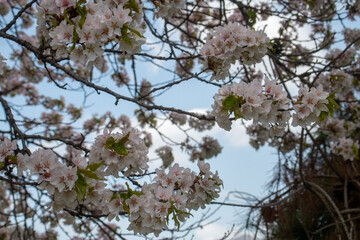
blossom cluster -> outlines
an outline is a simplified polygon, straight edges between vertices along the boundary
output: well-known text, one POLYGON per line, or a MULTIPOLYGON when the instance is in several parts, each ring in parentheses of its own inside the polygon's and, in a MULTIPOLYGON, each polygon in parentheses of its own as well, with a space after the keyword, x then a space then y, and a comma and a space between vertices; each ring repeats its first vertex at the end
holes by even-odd
POLYGON ((121 215, 128 214, 130 224, 128 228, 136 233, 145 234, 153 233, 157 236, 168 227, 170 217, 174 220, 174 224, 178 227, 191 215, 190 211, 203 208, 219 195, 222 182, 217 173, 211 172, 209 163, 198 162, 199 174, 187 168, 181 167, 177 164, 170 166, 167 174, 165 168, 155 169, 156 175, 152 183, 144 183, 140 191, 132 190, 126 182, 127 189, 111 190, 108 186, 108 177, 119 177, 120 172, 126 176, 137 173, 141 173, 148 168, 148 151, 137 130, 131 128, 125 130, 121 133, 111 133, 105 129, 104 134, 97 137, 91 149, 88 158, 80 155, 81 151, 77 150, 72 152, 71 162, 63 161, 50 149, 38 149, 30 155, 17 154, 13 151, 17 148, 17 140, 11 141, 7 138, 0 142, 1 157, 2 161, 10 156, 13 161, 9 164, 17 165, 17 174, 37 181, 40 189, 46 190, 53 200, 50 205, 56 213, 64 208, 74 210, 80 205, 90 211, 106 215, 110 220, 121 215))
POLYGON ((216 139, 213 138, 209 136, 204 136, 198 146, 199 147, 194 147, 190 145, 186 148, 191 151, 191 156, 190 161, 194 161, 198 159, 200 160, 209 159, 213 157, 218 155, 222 150, 222 148, 216 139))
POLYGON ((253 119, 254 123, 261 123, 266 127, 272 126, 279 129, 283 129, 290 117, 290 115, 287 110, 289 109, 289 100, 286 93, 283 89, 281 85, 277 85, 276 82, 265 79, 265 83, 263 88, 262 82, 256 80, 249 83, 241 82, 222 86, 219 90, 218 94, 214 94, 214 103, 212 106, 213 110, 212 113, 215 117, 216 121, 220 127, 228 131, 231 129, 231 122, 230 117, 241 118, 248 120, 253 119))
POLYGON ((119 49, 129 53, 138 52, 145 41, 143 34, 145 31, 142 26, 141 21, 143 14, 141 5, 135 1, 130 0, 128 1, 95 1, 91 0, 87 1, 77 1, 73 0, 63 1, 58 1, 42 0, 37 9, 37 27, 38 35, 50 40, 50 44, 53 50, 56 50, 56 57, 68 57, 75 62, 83 64, 90 62, 94 63, 100 70, 103 66, 104 59, 101 57, 104 51, 103 46, 112 41, 119 49))
POLYGON ((155 151, 159 157, 160 157, 163 162, 163 167, 166 168, 172 164, 174 160, 174 157, 172 152, 172 148, 169 146, 163 146, 159 148, 155 150, 155 151))
POLYGON ((360 146, 358 141, 354 141, 354 140, 350 138, 342 137, 337 142, 332 144, 331 147, 331 152, 342 156, 345 159, 343 160, 348 160, 352 161, 357 158, 359 157, 359 150, 360 146))
POLYGON ((264 146, 267 142, 269 146, 276 147, 284 154, 288 153, 295 149, 298 143, 298 137, 293 133, 291 131, 287 131, 282 134, 281 137, 275 136, 274 135, 271 128, 270 129, 266 128, 259 124, 252 124, 246 127, 246 132, 249 136, 249 144, 257 150, 262 146, 264 146))
POLYGON ((201 173, 197 174, 189 169, 181 167, 177 164, 170 167, 167 174, 164 169, 156 169, 157 176, 154 179, 153 183, 148 185, 144 185, 140 194, 133 194, 130 198, 126 199, 123 205, 130 213, 130 224, 128 229, 132 230, 136 233, 144 234, 153 233, 157 236, 164 229, 168 228, 166 223, 171 215, 177 227, 191 215, 190 211, 203 208, 213 200, 219 196, 220 189, 222 182, 218 176, 217 171, 215 174, 211 172, 209 164, 199 161, 198 166, 201 173))
POLYGON ((37 176, 37 181, 41 189, 45 189, 53 198, 51 205, 56 212, 64 208, 74 209, 80 204, 86 205, 88 209, 96 210, 109 215, 109 202, 112 194, 111 190, 107 188, 106 177, 111 175, 115 177, 119 177, 119 171, 126 175, 140 173, 148 168, 147 164, 148 160, 147 154, 148 150, 140 137, 138 132, 131 128, 119 133, 110 134, 106 129, 103 134, 97 137, 92 147, 88 158, 82 157, 80 151, 74 152, 71 159, 72 163, 65 164, 59 161, 58 157, 52 150, 37 149, 31 156, 19 154, 17 156, 17 169, 18 175, 26 175, 29 169, 31 176, 37 176))
POLYGON ((351 65, 354 62, 357 52, 355 48, 352 47, 348 49, 343 53, 343 50, 342 50, 338 48, 333 49, 328 53, 325 55, 325 59, 329 62, 334 61, 334 66, 338 67, 342 67, 351 65))
POLYGON ((254 148, 257 150, 262 146, 264 146, 267 141, 268 143, 268 141, 270 137, 269 130, 259 124, 252 124, 248 126, 246 126, 246 132, 249 136, 249 144, 254 148))
POLYGON ((276 81, 270 81, 266 77, 264 85, 261 81, 255 80, 249 83, 241 82, 237 83, 235 82, 230 85, 225 85, 220 88, 217 94, 214 95, 214 101, 212 114, 214 115, 216 121, 220 127, 228 131, 231 129, 231 116, 236 119, 241 118, 247 120, 253 120, 254 124, 258 123, 267 128, 271 127, 272 135, 278 135, 282 133, 291 117, 293 117, 292 126, 305 126, 309 124, 316 123, 326 119, 330 113, 330 116, 337 104, 327 92, 323 91, 322 85, 317 86, 310 89, 305 86, 301 86, 298 93, 297 101, 293 101, 293 107, 294 113, 290 115, 290 104, 291 100, 287 97, 287 93, 283 89, 281 85, 276 84, 276 81))
POLYGON ((294 104, 294 109, 296 113, 293 115, 293 119, 292 126, 300 126, 304 127, 314 122, 319 123, 327 117, 329 112, 333 106, 337 104, 329 97, 329 93, 324 91, 323 90, 322 84, 317 87, 313 87, 310 89, 306 86, 300 86, 298 93, 297 101, 294 104), (329 99, 332 102, 329 106, 329 99))
POLYGON ((125 130, 121 133, 111 133, 105 129, 104 134, 97 136, 89 154, 89 164, 98 164, 103 163, 101 167, 96 172, 102 177, 111 175, 118 177, 119 172, 123 172, 125 175, 136 174, 134 173, 142 174, 144 170, 148 170, 148 150, 143 140, 139 135, 139 132, 133 128, 125 130))
MULTIPOLYGON (((214 126, 215 123, 213 121, 205 120, 201 120, 197 118, 191 117, 188 120, 189 127, 196 130, 197 131, 202 132, 207 130, 211 130, 214 126)), ((211 113, 210 111, 206 111, 206 112, 204 115, 205 118, 209 118, 211 117, 211 113)))
POLYGON ((290 10, 297 9, 297 11, 301 12, 302 15, 306 16, 310 16, 316 19, 320 19, 322 20, 326 19, 328 20, 332 19, 335 14, 334 10, 333 12, 328 9, 331 9, 332 4, 336 4, 334 0, 325 1, 323 0, 318 0, 316 1, 289 1, 289 3, 288 7, 290 10), (324 10, 324 9, 328 10, 330 11, 325 11, 324 10))
POLYGON ((186 115, 175 112, 171 112, 169 116, 170 119, 172 123, 180 125, 185 125, 187 121, 187 117, 186 115))
POLYGON ((59 161, 57 155, 53 151, 49 150, 38 149, 30 156, 18 154, 18 174, 19 176, 23 175, 25 170, 30 170, 32 176, 37 176, 37 180, 40 188, 46 190, 49 194, 54 196, 53 207, 55 211, 65 206, 74 209, 77 205, 77 198, 76 191, 74 191, 75 184, 78 179, 77 170, 78 170, 76 166, 66 166, 59 161))
POLYGON ((209 69, 213 71, 212 79, 221 80, 227 77, 231 64, 234 64, 238 60, 244 64, 251 65, 260 62, 270 46, 270 40, 264 32, 250 29, 243 26, 238 23, 229 23, 228 25, 216 27, 207 36, 205 45, 203 47, 202 54, 205 59, 205 65, 209 69))
POLYGON ((172 17, 174 13, 175 13, 184 7, 185 4, 185 0, 151 0, 151 1, 155 6, 157 8, 157 12, 154 14, 158 17, 163 18, 168 18, 172 17))
POLYGON ((316 82, 317 85, 322 85, 324 90, 328 92, 332 92, 343 93, 343 95, 346 95, 352 88, 353 76, 343 71, 343 70, 336 69, 329 72, 330 73, 320 75, 317 81, 316 82))
POLYGON ((342 119, 334 118, 330 117, 320 125, 321 127, 321 131, 332 138, 333 140, 337 140, 337 139, 350 136, 352 132, 354 132, 358 125, 351 121, 346 121, 342 119))
POLYGON ((7 138, 4 138, 0 145, 0 164, 4 164, 4 163, 8 158, 9 160, 9 156, 14 156, 14 150, 18 149, 17 148, 17 141, 15 140, 11 141, 7 138))
POLYGON ((355 41, 354 46, 357 50, 358 49, 360 48, 360 40, 356 40, 359 39, 360 39, 360 30, 358 29, 345 28, 343 31, 344 39, 345 37, 345 42, 346 44, 350 44, 355 41))

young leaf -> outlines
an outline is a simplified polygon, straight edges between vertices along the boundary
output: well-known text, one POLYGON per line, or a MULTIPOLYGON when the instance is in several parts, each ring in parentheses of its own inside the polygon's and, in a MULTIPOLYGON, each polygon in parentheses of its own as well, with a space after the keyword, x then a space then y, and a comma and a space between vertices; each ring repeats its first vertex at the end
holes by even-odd
POLYGON ((132 49, 133 47, 133 46, 130 39, 129 38, 127 30, 129 29, 127 25, 125 24, 121 29, 121 39, 122 41, 127 43, 129 44, 132 49))
POLYGON ((140 32, 134 29, 130 28, 128 28, 128 29, 139 37, 141 38, 145 38, 140 32))
POLYGON ((324 121, 327 117, 329 113, 324 111, 322 111, 319 116, 319 118, 320 122, 324 121))
POLYGON ((70 50, 70 53, 74 50, 78 39, 78 34, 75 27, 73 29, 73 40, 72 42, 73 44, 70 50))
POLYGON ((85 23, 87 12, 86 6, 80 7, 81 6, 77 6, 77 9, 81 17, 78 22, 80 28, 81 30, 84 23, 85 23))
POLYGON ((130 134, 130 132, 128 132, 124 137, 120 139, 118 143, 122 143, 123 144, 127 142, 129 138, 130 134))
POLYGON ((137 2, 135 1, 137 0, 129 0, 124 6, 127 8, 129 8, 133 10, 137 13, 141 12, 140 11, 140 8, 137 2))
POLYGON ((80 173, 89 178, 95 179, 98 180, 102 180, 102 179, 98 177, 95 173, 89 170, 85 169, 79 169, 78 167, 77 171, 78 175, 80 173))
POLYGON ((125 184, 128 190, 127 195, 127 197, 125 198, 130 198, 132 195, 132 189, 130 188, 128 183, 126 182, 125 184))
POLYGON ((103 161, 99 162, 101 163, 93 163, 87 166, 86 168, 89 169, 89 170, 94 172, 95 171, 105 162, 103 161))
POLYGON ((86 183, 85 179, 82 175, 78 173, 78 178, 76 182, 75 183, 75 189, 79 197, 83 198, 85 197, 88 184, 86 183))
POLYGON ((113 149, 113 147, 115 143, 115 139, 112 137, 110 137, 106 140, 105 145, 105 149, 113 149))
POLYGON ((117 154, 126 156, 128 153, 126 148, 124 144, 128 141, 130 134, 130 132, 122 138, 117 142, 114 141, 116 140, 112 137, 110 137, 106 140, 105 145, 105 149, 109 149, 115 151, 117 154))
POLYGON ((236 96, 232 95, 227 96, 223 101, 222 104, 224 109, 228 111, 232 111, 237 104, 238 100, 237 100, 236 96))
POLYGON ((359 155, 359 149, 355 146, 357 145, 353 144, 352 147, 353 152, 356 157, 360 156, 359 155))
POLYGON ((117 198, 119 195, 118 193, 114 193, 110 199, 110 202, 117 198))
POLYGON ((17 157, 12 155, 8 155, 8 157, 7 155, 5 159, 9 161, 9 163, 11 163, 16 164, 17 162, 17 157))
POLYGON ((177 227, 178 232, 180 229, 180 223, 175 213, 175 211, 172 211, 173 215, 173 219, 175 223, 175 224, 177 227))
POLYGON ((251 9, 252 10, 248 10, 247 13, 248 16, 252 23, 255 24, 256 22, 256 12, 255 11, 251 9))
POLYGON ((123 199, 122 204, 123 204, 123 208, 130 216, 130 208, 129 207, 125 202, 126 199, 123 199))
POLYGON ((119 142, 120 143, 116 143, 113 149, 114 149, 114 151, 120 155, 122 155, 127 156, 128 154, 126 147, 125 148, 124 144, 119 142))
POLYGON ((77 1, 76 5, 78 6, 79 5, 87 3, 86 2, 86 0, 81 0, 77 1))
POLYGON ((68 9, 64 9, 63 15, 65 20, 71 25, 74 25, 72 21, 68 18, 68 9))

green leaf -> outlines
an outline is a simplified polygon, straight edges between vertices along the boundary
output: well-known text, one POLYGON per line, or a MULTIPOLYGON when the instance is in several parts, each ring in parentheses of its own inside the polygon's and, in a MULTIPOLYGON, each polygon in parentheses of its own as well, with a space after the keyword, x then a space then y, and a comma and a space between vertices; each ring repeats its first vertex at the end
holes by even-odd
POLYGON ((329 109, 328 112, 321 112, 320 115, 320 121, 323 121, 328 115, 333 116, 334 113, 336 108, 338 108, 339 109, 340 107, 334 99, 336 93, 332 93, 327 97, 328 103, 327 105, 326 103, 327 108, 329 109))
POLYGON ((129 207, 125 202, 126 199, 123 199, 122 204, 123 202, 123 208, 130 216, 130 208, 129 207))
POLYGON ((169 212, 168 213, 166 217, 166 220, 168 226, 169 224, 169 215, 171 214, 172 210, 169 212))
POLYGON ((132 196, 132 189, 130 188, 128 183, 126 182, 125 184, 128 190, 126 198, 128 199, 129 198, 132 196))
POLYGON ((181 214, 189 215, 190 216, 194 216, 189 212, 187 212, 177 209, 175 206, 174 209, 176 212, 176 213, 181 214))
POLYGON ((128 29, 139 37, 141 38, 145 38, 140 32, 134 29, 130 28, 128 28, 128 29))
POLYGON ((244 118, 242 114, 241 113, 239 108, 236 108, 234 112, 235 119, 244 118))
POLYGON ((112 137, 110 137, 106 140, 105 144, 105 148, 108 149, 115 151, 117 154, 127 156, 128 154, 128 152, 124 144, 128 141, 130 134, 130 132, 128 132, 128 134, 122 138, 117 142, 114 141, 116 140, 112 137))
POLYGON ((89 169, 89 170, 94 172, 95 171, 105 162, 103 161, 99 162, 101 163, 93 163, 87 166, 86 168, 89 169))
POLYGON ((76 182, 75 183, 75 189, 79 197, 81 197, 83 199, 85 197, 88 184, 86 183, 85 179, 82 175, 78 173, 78 178, 76 182))
POLYGON ((137 191, 133 191, 133 193, 132 191, 133 195, 140 196, 145 194, 137 191))
POLYGON ((238 101, 236 96, 232 95, 227 96, 223 101, 222 104, 225 110, 229 111, 233 110, 235 106, 236 106, 238 101))
POLYGON ((124 137, 120 139, 118 143, 122 143, 123 144, 127 142, 129 138, 130 134, 130 132, 128 132, 124 137))
POLYGON ((82 7, 78 5, 77 7, 78 13, 79 13, 81 17, 78 22, 80 28, 81 30, 84 23, 85 23, 87 12, 86 6, 82 6, 82 7))
POLYGON ((89 170, 85 169, 79 169, 78 167, 77 172, 79 176, 79 172, 80 173, 89 178, 95 179, 98 180, 102 180, 102 179, 98 177, 95 173, 89 170))
POLYGON ((11 162, 9 163, 13 163, 16 164, 17 162, 17 157, 12 155, 8 155, 8 157, 7 155, 5 159, 9 161, 11 162))
POLYGON ((78 39, 78 34, 75 27, 73 29, 73 43, 72 41, 73 44, 70 50, 70 53, 74 50, 78 39))
POLYGON ((126 8, 131 8, 129 9, 136 11, 134 12, 138 13, 140 12, 140 8, 137 2, 135 1, 137 0, 129 0, 128 2, 124 4, 125 9, 126 8))
POLYGON ((106 140, 105 145, 105 149, 113 149, 113 147, 115 143, 115 139, 112 137, 110 137, 106 140))
POLYGON ((87 3, 86 2, 86 0, 81 0, 77 1, 77 4, 75 5, 79 5, 87 3))
POLYGON ((144 195, 143 193, 136 191, 135 191, 130 188, 128 183, 126 181, 125 185, 126 184, 128 190, 127 193, 123 193, 126 194, 121 198, 128 199, 133 195, 139 196, 144 195))
POLYGON ((248 10, 247 13, 248 16, 252 23, 255 24, 256 22, 256 11, 251 9, 252 10, 248 10))
POLYGON ((193 216, 190 212, 186 212, 178 209, 176 208, 173 201, 170 201, 172 207, 171 208, 170 210, 169 208, 168 214, 166 218, 167 224, 169 224, 169 215, 172 213, 173 214, 172 219, 174 220, 175 224, 178 228, 178 232, 180 228, 180 221, 178 219, 177 214, 183 214, 193 216))
POLYGON ((68 9, 64 9, 63 15, 65 20, 71 25, 74 25, 72 21, 68 18, 68 10, 70 9, 66 8, 68 9))
POLYGON ((322 111, 319 116, 319 118, 320 122, 324 121, 327 117, 329 113, 324 111, 322 111))
POLYGON ((133 47, 133 46, 131 42, 131 41, 128 36, 128 32, 127 32, 129 28, 128 27, 126 24, 121 28, 121 40, 129 44, 132 49, 133 47))
POLYGON ((93 187, 89 186, 89 189, 88 194, 91 195, 91 193, 96 189, 93 187))
POLYGON ((178 220, 176 215, 174 210, 173 212, 172 210, 173 214, 173 219, 175 223, 176 227, 177 225, 178 232, 180 229, 180 224, 179 220, 178 220))
POLYGON ((329 103, 336 108, 340 109, 340 107, 337 103, 333 98, 328 98, 329 103))
POLYGON ((246 103, 246 101, 241 97, 240 97, 233 95, 229 95, 223 100, 222 105, 223 103, 223 107, 222 111, 225 110, 226 112, 233 113, 236 119, 241 118, 243 118, 243 116, 240 111, 240 109, 241 105, 246 103))
POLYGON ((352 145, 352 149, 353 151, 355 156, 358 157, 359 155, 359 150, 356 146, 355 144, 352 145))
POLYGON ((127 182, 125 183, 128 189, 128 192, 126 193, 122 193, 121 195, 123 199, 122 203, 123 205, 124 210, 127 211, 127 212, 130 216, 130 209, 128 205, 127 205, 125 201, 130 198, 132 194, 132 190, 129 186, 127 182))
POLYGON ((119 195, 118 193, 114 193, 110 199, 110 202, 116 199, 119 195))
POLYGON ((114 149, 114 151, 120 155, 122 155, 127 156, 128 154, 127 150, 124 144, 119 142, 119 143, 116 144, 113 149, 114 149))

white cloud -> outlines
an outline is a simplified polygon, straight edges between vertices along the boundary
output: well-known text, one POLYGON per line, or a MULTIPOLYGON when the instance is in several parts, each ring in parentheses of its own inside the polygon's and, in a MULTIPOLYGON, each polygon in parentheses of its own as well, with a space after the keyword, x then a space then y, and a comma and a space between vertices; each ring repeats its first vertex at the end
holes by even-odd
POLYGON ((233 121, 232 125, 232 129, 229 132, 222 129, 216 126, 216 131, 214 136, 224 142, 224 145, 229 146, 236 148, 241 147, 248 147, 249 145, 249 137, 246 133, 246 129, 238 119, 237 121, 233 121))

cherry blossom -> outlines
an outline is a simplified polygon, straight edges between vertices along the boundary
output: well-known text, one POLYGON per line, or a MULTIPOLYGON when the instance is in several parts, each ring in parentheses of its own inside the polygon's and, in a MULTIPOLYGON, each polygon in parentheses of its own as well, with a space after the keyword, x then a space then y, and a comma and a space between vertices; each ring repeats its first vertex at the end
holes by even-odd
POLYGON ((235 63, 238 59, 242 63, 249 65, 260 62, 270 46, 270 40, 264 32, 252 30, 243 26, 238 23, 229 23, 228 25, 217 27, 210 33, 207 35, 206 42, 202 50, 203 57, 205 58, 205 66, 214 72, 212 79, 221 80, 227 76, 231 65, 235 63))

